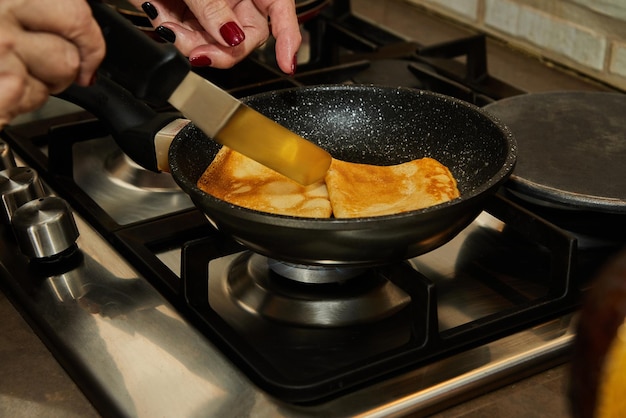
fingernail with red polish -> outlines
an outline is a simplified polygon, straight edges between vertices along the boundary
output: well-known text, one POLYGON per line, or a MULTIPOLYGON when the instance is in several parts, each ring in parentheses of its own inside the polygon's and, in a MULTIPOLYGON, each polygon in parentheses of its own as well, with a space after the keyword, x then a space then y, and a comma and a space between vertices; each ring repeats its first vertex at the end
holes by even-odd
POLYGON ((243 31, 236 23, 231 21, 226 23, 219 29, 220 33, 225 41, 231 46, 236 46, 243 42, 245 38, 245 35, 243 31))
POLYGON ((155 30, 156 33, 164 40, 171 43, 174 43, 176 39, 176 36, 174 32, 170 29, 166 27, 162 26, 158 26, 155 30))
POLYGON ((148 2, 144 2, 141 6, 143 10, 149 18, 153 20, 157 17, 158 17, 158 12, 154 5, 152 3, 148 2))
POLYGON ((190 64, 195 67, 207 67, 211 66, 212 62, 212 61, 208 56, 202 55, 197 55, 199 56, 191 57, 189 58, 190 64))
POLYGON ((296 70, 297 66, 297 55, 294 55, 292 63, 290 75, 292 76, 295 75, 296 70))

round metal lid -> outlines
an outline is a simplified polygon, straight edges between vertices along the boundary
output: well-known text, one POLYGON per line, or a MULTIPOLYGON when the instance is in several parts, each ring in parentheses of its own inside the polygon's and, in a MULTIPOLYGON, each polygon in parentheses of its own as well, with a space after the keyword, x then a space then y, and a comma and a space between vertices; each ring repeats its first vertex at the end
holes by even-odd
POLYGON ((597 92, 548 92, 526 94, 505 99, 485 106, 485 110, 498 118, 510 129, 518 144, 518 160, 512 175, 506 185, 514 193, 535 203, 541 202, 547 206, 578 210, 587 210, 626 214, 626 95, 619 93, 597 92))

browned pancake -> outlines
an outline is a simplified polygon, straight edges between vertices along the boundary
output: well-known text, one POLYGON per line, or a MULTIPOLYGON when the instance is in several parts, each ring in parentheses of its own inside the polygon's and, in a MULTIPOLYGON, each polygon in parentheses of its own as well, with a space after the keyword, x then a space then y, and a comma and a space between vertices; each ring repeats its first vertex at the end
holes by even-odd
POLYGON ((247 208, 270 213, 303 217, 327 218, 333 215, 337 218, 349 218, 387 215, 419 209, 445 202, 459 196, 456 182, 448 168, 431 158, 424 158, 393 166, 377 166, 345 162, 334 159, 324 181, 305 187, 262 165, 224 146, 198 181, 198 188, 222 200, 247 208))
POLYGON ((432 158, 423 158, 398 165, 388 166, 376 166, 346 162, 334 159, 325 179, 329 194, 334 216, 338 218, 349 218, 388 215, 424 208, 448 201, 459 196, 456 182, 448 168, 432 158))
POLYGON ((198 181, 198 188, 222 200, 247 208, 270 213, 302 217, 325 218, 330 217, 332 212, 326 186, 323 181, 305 187, 241 154, 223 146, 213 161, 198 181))

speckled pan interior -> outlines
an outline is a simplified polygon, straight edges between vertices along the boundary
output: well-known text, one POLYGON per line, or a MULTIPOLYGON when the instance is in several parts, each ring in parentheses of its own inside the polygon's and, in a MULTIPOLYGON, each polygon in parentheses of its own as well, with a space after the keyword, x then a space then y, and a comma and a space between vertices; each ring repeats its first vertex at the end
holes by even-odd
MULTIPOLYGON (((403 247, 399 250, 384 251, 383 257, 399 253, 404 257, 431 249, 447 241, 469 223, 481 210, 483 198, 492 193, 510 175, 516 159, 515 142, 506 128, 473 105, 443 95, 411 89, 352 85, 348 86, 321 86, 290 89, 261 94, 244 99, 248 105, 327 150, 336 158, 348 161, 382 165, 396 164, 427 156, 435 158, 450 168, 458 183, 462 196, 456 200, 430 208, 395 215, 345 220, 331 219, 308 219, 268 214, 233 206, 204 193, 196 187, 196 181, 212 160, 220 147, 191 125, 180 133, 170 148, 170 166, 175 179, 214 224, 246 245, 262 253, 280 258, 318 263, 367 263, 362 257, 344 254, 347 248, 341 243, 337 243, 340 255, 333 257, 333 251, 325 251, 317 255, 311 254, 311 245, 302 245, 309 255, 301 254, 299 250, 286 251, 288 247, 308 236, 320 244, 344 237, 354 245, 354 239, 366 241, 360 244, 377 243, 373 247, 403 247), (270 234, 274 239, 260 239, 263 234, 270 234)), ((365 258, 373 256, 368 250, 365 258)))

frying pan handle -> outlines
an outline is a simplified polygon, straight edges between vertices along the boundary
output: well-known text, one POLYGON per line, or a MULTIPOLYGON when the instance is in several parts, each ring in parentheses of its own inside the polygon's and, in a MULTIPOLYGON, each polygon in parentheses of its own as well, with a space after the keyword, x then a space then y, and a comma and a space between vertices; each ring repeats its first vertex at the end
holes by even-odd
POLYGON ((172 112, 158 113, 149 106, 133 97, 130 92, 104 77, 98 77, 94 85, 87 87, 73 85, 56 96, 73 103, 90 112, 104 123, 123 152, 144 168, 156 172, 160 171, 156 155, 165 151, 155 149, 155 138, 158 132, 170 122, 182 116, 178 113, 172 112))
POLYGON ((107 125, 119 146, 127 155, 144 168, 158 172, 157 152, 163 154, 164 150, 155 150, 155 134, 171 121, 180 117, 179 113, 158 113, 139 99, 156 104, 166 103, 172 93, 190 70, 190 64, 173 45, 158 43, 141 32, 113 8, 97 0, 88 0, 94 17, 101 27, 106 44, 106 55, 98 71, 95 84, 89 87, 71 86, 57 96, 82 107, 100 119, 107 125))
POLYGON ((136 97, 147 102, 159 105, 166 103, 173 92, 191 70, 189 62, 172 44, 160 43, 155 41, 139 30, 113 8, 97 0, 89 0, 93 15, 100 26, 106 43, 106 55, 99 69, 100 74, 112 80, 128 90, 136 97))

